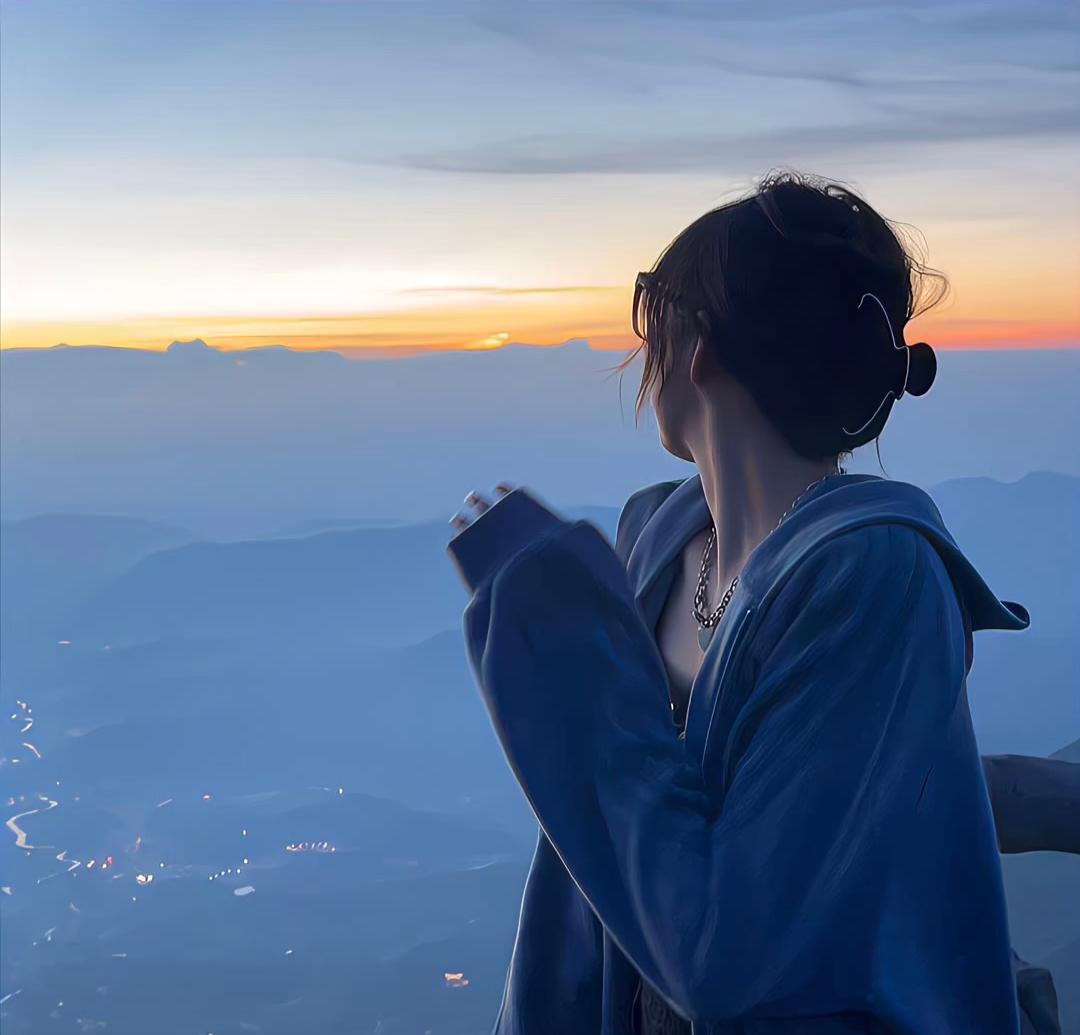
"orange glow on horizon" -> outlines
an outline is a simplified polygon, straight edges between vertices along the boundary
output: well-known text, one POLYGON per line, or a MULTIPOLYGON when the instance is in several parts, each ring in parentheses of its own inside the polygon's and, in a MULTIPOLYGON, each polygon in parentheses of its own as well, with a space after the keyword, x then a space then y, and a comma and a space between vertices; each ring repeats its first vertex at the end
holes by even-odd
POLYGON ((494 349, 511 342, 556 346, 572 338, 586 338, 602 347, 629 348, 633 343, 627 318, 631 297, 625 287, 529 289, 478 289, 468 292, 447 291, 437 305, 410 305, 394 311, 260 316, 243 314, 139 316, 83 322, 29 321, 4 323, 0 336, 0 347, 49 347, 59 344, 92 344, 161 350, 173 341, 199 338, 220 349, 231 350, 279 344, 296 349, 345 350, 394 349, 405 355, 424 351, 494 349))
MULTIPOLYGON (((514 342, 540 347, 557 346, 573 339, 585 339, 593 350, 624 353, 640 344, 628 327, 629 293, 622 288, 594 288, 579 292, 564 288, 528 301, 517 295, 505 300, 490 297, 474 306, 458 304, 396 312, 257 317, 236 315, 141 317, 84 323, 28 322, 6 324, 0 337, 0 348, 48 348, 58 344, 115 346, 161 351, 171 342, 199 339, 225 352, 278 344, 296 350, 331 350, 356 358, 374 354, 405 356, 445 350, 493 350, 514 342)), ((1019 306, 1013 312, 1021 318, 996 319, 1001 307, 987 305, 988 318, 930 312, 909 323, 903 334, 908 343, 925 340, 938 349, 1080 348, 1080 318, 1069 310, 1019 306)))
MULTIPOLYGON (((0 348, 48 348, 60 345, 104 345, 164 352, 171 341, 188 341, 197 338, 224 352, 242 352, 247 349, 278 345, 298 351, 338 351, 351 358, 373 353, 394 354, 401 357, 440 351, 492 351, 514 342, 539 348, 560 346, 570 340, 585 339, 591 350, 623 355, 640 344, 632 333, 603 328, 589 335, 571 330, 543 338, 527 334, 512 337, 506 332, 465 340, 446 335, 433 338, 333 334, 315 335, 262 334, 237 336, 228 334, 208 335, 190 327, 187 332, 135 337, 119 326, 105 334, 49 336, 24 333, 7 337, 0 348)), ((966 327, 934 326, 928 322, 917 332, 911 324, 904 332, 908 344, 925 339, 938 351, 1004 349, 1080 348, 1080 326, 1026 323, 966 327)))

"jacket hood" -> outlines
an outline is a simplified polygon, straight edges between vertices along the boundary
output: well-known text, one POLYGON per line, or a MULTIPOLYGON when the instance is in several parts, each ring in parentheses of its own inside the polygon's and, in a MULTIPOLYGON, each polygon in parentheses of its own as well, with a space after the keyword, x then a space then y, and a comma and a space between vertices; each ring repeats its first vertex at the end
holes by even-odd
MULTIPOLYGON (((891 522, 907 524, 923 534, 940 555, 974 631, 982 629, 1023 630, 1030 625, 1030 614, 1022 604, 999 599, 963 552, 948 529, 930 494, 916 485, 869 474, 842 474, 827 478, 805 493, 779 526, 756 547, 747 560, 739 583, 752 595, 763 593, 778 579, 816 542, 864 524, 891 522)), ((628 570, 637 587, 637 597, 642 597, 692 536, 711 521, 699 474, 695 474, 678 485, 648 519, 628 559, 628 570)))

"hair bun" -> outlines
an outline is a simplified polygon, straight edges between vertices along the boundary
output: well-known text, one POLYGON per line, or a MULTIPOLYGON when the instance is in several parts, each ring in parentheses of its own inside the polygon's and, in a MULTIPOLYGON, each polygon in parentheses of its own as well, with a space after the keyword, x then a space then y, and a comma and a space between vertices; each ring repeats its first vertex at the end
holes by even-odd
POLYGON ((925 394, 929 389, 935 380, 937 368, 936 354, 931 346, 925 342, 918 342, 907 346, 909 353, 909 368, 906 392, 911 395, 918 396, 925 394))

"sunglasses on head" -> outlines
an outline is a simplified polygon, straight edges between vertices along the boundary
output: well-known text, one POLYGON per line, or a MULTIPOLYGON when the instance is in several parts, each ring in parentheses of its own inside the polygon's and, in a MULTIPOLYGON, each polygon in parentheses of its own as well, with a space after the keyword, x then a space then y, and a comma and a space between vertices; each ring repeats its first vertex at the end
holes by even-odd
POLYGON ((643 310, 642 299, 644 293, 648 299, 662 299, 666 318, 669 312, 673 310, 680 315, 691 320, 701 328, 708 330, 708 322, 704 316, 685 302, 682 292, 670 289, 653 272, 641 271, 636 275, 631 315, 632 332, 640 339, 644 341, 647 335, 643 326, 645 314, 643 310))

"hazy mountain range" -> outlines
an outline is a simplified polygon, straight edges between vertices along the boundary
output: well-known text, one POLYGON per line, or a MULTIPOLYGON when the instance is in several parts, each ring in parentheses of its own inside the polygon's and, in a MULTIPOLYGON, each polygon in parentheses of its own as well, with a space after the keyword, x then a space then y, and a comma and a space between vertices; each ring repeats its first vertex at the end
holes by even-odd
MULTIPOLYGON (((193 340, 161 352, 92 346, 0 351, 0 516, 9 520, 48 512, 116 514, 182 525, 210 538, 259 537, 313 519, 447 520, 468 491, 508 479, 531 485, 557 505, 611 505, 642 485, 691 471, 661 449, 649 411, 634 427, 632 405, 640 376, 640 357, 620 378, 608 372, 624 354, 590 350, 584 340, 553 347, 508 346, 498 350, 443 352, 380 360, 349 360, 334 352, 297 352, 279 346, 224 353, 193 340)), ((1035 469, 1080 475, 1080 413, 1074 403, 1080 383, 1080 350, 940 352, 937 380, 927 396, 903 398, 895 407, 880 447, 888 474, 926 486, 965 475, 1013 480, 1035 469)), ((874 448, 863 448, 854 468, 879 472, 874 448)))
MULTIPOLYGON (((654 429, 620 425, 589 367, 615 360, 582 344, 370 362, 270 348, 231 356, 188 342, 163 355, 102 348, 3 353, 3 524, 0 528, 0 682, 5 708, 0 760, 8 806, 0 847, 2 986, 4 1033, 81 1029, 143 1035, 153 1017, 156 1031, 489 1033, 498 1004, 537 825, 500 751, 466 663, 460 625, 466 597, 447 558, 448 518, 467 490, 515 475, 567 516, 591 519, 610 539, 625 495, 648 482, 691 472, 658 449, 654 429)), ((941 393, 900 403, 896 439, 881 448, 889 473, 927 486, 956 538, 999 597, 1022 602, 1033 615, 1029 631, 978 633, 969 695, 982 750, 1080 756, 1078 694, 1080 472, 1074 455, 1076 355, 1008 355, 942 356, 941 393)), ((1004 861, 1016 948, 1054 969, 1068 1032, 1080 1031, 1080 859, 1038 854, 1004 861)), ((855 469, 877 471, 872 452, 855 469)))
MULTIPOLYGON (((324 679, 304 692, 317 696, 385 654, 384 667, 409 667, 429 653, 432 669, 468 681, 458 630, 465 596, 445 556, 450 530, 444 522, 351 528, 299 536, 228 542, 188 541, 184 530, 114 518, 68 516, 26 519, 3 526, 3 594, 7 627, 20 633, 3 664, 11 677, 55 664, 57 653, 109 673, 101 678, 114 681, 124 647, 140 658, 162 652, 162 674, 177 681, 193 659, 204 661, 240 652, 248 664, 262 659, 271 681, 302 680, 310 645, 317 646, 324 679), (330 681, 333 665, 342 673, 330 681)), ((1069 573, 1080 570, 1080 478, 1035 471, 1014 483, 967 478, 930 487, 952 532, 999 597, 1021 601, 1032 614, 1032 627, 1022 634, 981 632, 971 681, 979 731, 987 750, 1049 752, 1080 727, 1074 676, 1080 658, 1074 633, 1080 622, 1080 596, 1069 573)), ((619 506, 566 508, 567 517, 587 517, 612 539, 619 506)), ((215 704, 223 714, 243 697, 243 688, 235 686, 215 704)), ((204 672, 192 680, 196 688, 207 686, 204 672)), ((94 707, 109 699, 98 694, 94 707)))

